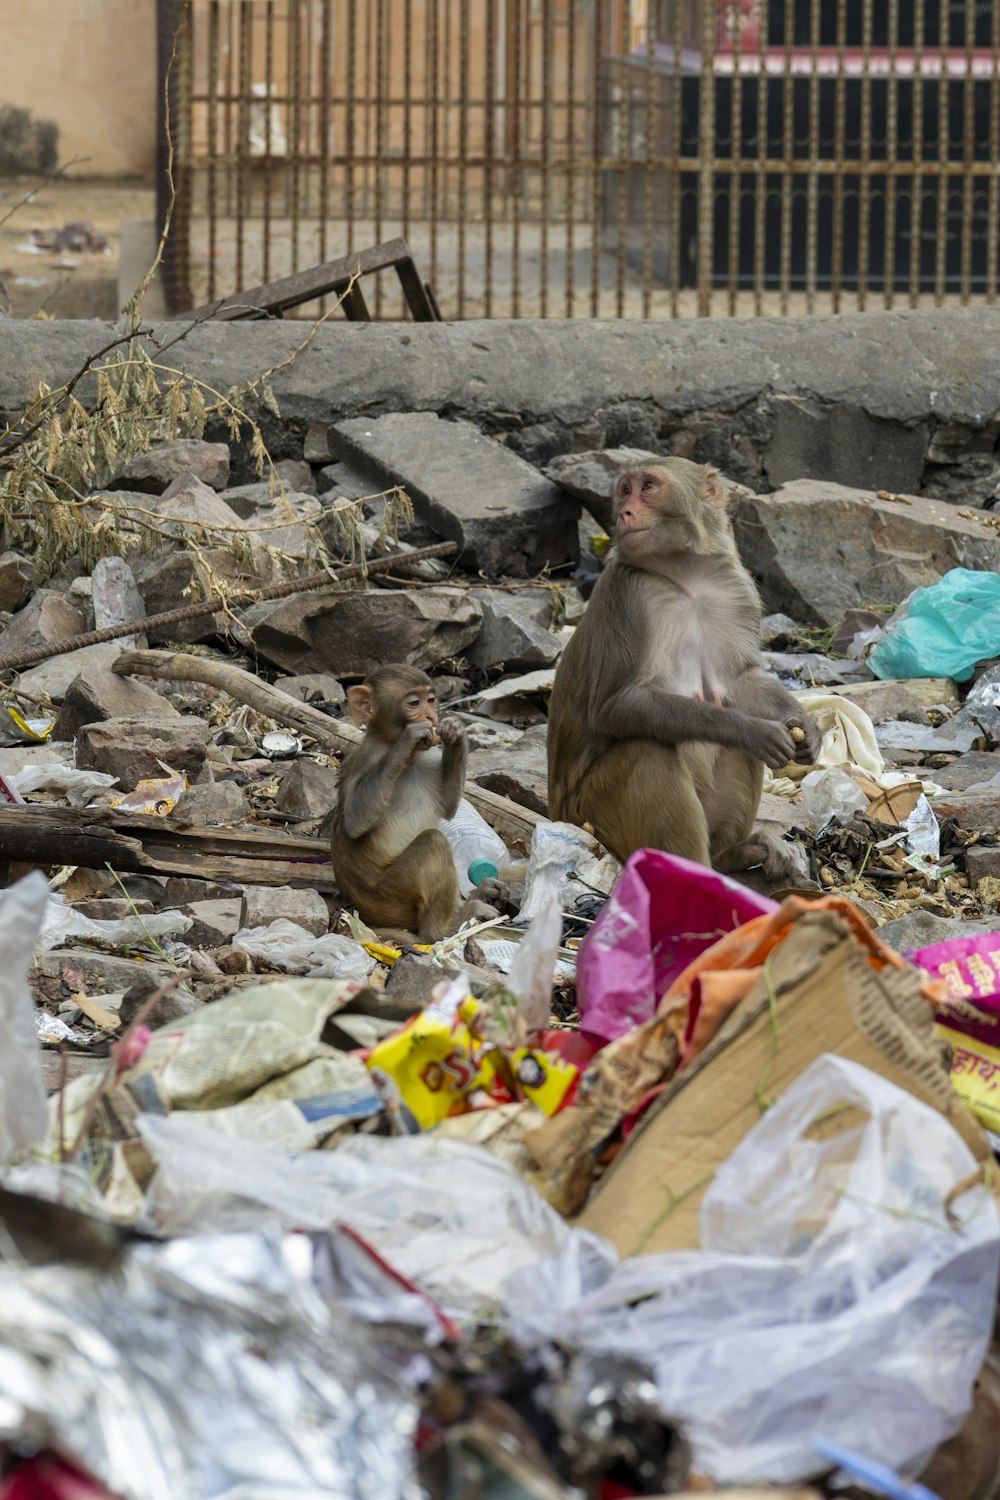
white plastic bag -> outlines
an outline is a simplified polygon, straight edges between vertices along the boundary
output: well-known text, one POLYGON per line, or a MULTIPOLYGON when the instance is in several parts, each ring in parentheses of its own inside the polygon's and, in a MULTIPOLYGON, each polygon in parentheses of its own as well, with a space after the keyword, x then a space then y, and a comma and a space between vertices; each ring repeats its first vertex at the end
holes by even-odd
MULTIPOLYGON (((504 1291, 515 1334, 523 1343, 558 1334, 589 1353, 626 1354, 650 1363, 663 1411, 686 1421, 698 1468, 723 1484, 759 1481, 795 1482, 819 1471, 813 1437, 840 1442, 898 1470, 917 1473, 934 1448, 961 1427, 991 1337, 1000 1251, 998 1208, 968 1147, 942 1114, 872 1071, 827 1053, 808 1068, 745 1138, 717 1174, 702 1203, 702 1250, 633 1257, 581 1299, 566 1248, 550 1265, 513 1276, 504 1291)), ((600 1267, 591 1263, 590 1283, 600 1280, 600 1267)))
POLYGON ((232 939, 232 945, 286 972, 308 975, 312 978, 330 978, 364 981, 375 966, 375 961, 359 943, 343 935, 332 933, 315 936, 288 918, 279 918, 269 925, 239 930, 232 939))
POLYGON ((595 837, 572 824, 561 822, 545 822, 536 825, 532 837, 523 904, 518 916, 519 923, 536 918, 554 898, 563 910, 571 907, 578 896, 595 892, 609 896, 622 869, 619 861, 604 849, 595 837))
POLYGON ((832 768, 810 772, 801 783, 801 806, 806 817, 812 824, 814 832, 818 835, 834 820, 845 822, 856 812, 867 810, 869 798, 847 772, 840 769, 832 768))
POLYGON ((45 908, 37 944, 43 950, 60 947, 70 939, 94 939, 109 944, 149 944, 151 939, 157 940, 186 932, 193 924, 193 919, 176 910, 142 915, 138 914, 120 919, 91 919, 68 905, 59 895, 49 895, 45 908))

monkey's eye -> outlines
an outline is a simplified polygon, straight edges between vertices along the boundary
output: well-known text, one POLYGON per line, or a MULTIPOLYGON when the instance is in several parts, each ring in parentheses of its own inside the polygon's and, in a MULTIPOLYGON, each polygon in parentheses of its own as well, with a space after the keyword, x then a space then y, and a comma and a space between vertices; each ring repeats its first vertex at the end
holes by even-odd
POLYGON ((657 487, 655 479, 647 479, 643 481, 642 489, 645 490, 653 489, 657 487))

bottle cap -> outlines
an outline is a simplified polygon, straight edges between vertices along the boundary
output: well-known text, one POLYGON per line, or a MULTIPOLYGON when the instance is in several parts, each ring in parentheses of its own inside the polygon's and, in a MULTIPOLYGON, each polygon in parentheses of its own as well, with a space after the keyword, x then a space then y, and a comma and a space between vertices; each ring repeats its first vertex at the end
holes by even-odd
POLYGON ((497 866, 489 860, 484 858, 477 858, 470 863, 467 873, 469 879, 475 887, 480 886, 485 879, 498 879, 499 873, 497 866))

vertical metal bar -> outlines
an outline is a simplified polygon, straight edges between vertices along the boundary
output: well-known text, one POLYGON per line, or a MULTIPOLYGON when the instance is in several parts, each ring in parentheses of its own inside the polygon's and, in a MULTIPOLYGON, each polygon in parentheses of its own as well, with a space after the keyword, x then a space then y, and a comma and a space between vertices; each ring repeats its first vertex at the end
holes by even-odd
POLYGON ((769 151, 768 95, 769 85, 767 66, 768 23, 769 15, 768 6, 762 4, 760 12, 760 27, 758 39, 757 104, 757 158, 755 182, 754 223, 754 314, 762 317, 764 310, 763 297, 766 273, 766 212, 768 192, 768 175, 767 166, 769 151))
POLYGON ((642 316, 647 319, 651 316, 652 306, 655 180, 654 172, 656 121, 656 87, 654 7, 647 4, 646 26, 645 124, 644 129, 645 147, 642 282, 642 316))
POLYGON ((177 95, 176 119, 174 138, 174 162, 187 164, 175 177, 175 198, 171 226, 176 227, 178 252, 176 284, 179 306, 189 306, 191 301, 191 214, 194 167, 193 136, 193 63, 195 36, 193 7, 190 0, 183 0, 178 21, 177 44, 177 80, 171 80, 169 96, 177 95))
POLYGON ((702 48, 699 100, 699 152, 700 158, 698 204, 698 241, 697 304, 699 316, 710 316, 712 308, 715 128, 714 59, 715 33, 715 7, 706 0, 703 6, 702 48))
POLYGON ((679 0, 675 0, 675 25, 673 41, 673 67, 671 83, 672 136, 671 191, 671 238, 670 261, 671 287, 671 317, 677 318, 680 313, 682 191, 681 157, 682 139, 682 61, 684 8, 679 0))
POLYGON ((992 9, 991 45, 992 63, 989 87, 989 158, 987 242, 987 278, 986 301, 993 304, 997 298, 998 260, 998 213, 1000 209, 1000 185, 997 180, 1000 169, 1000 6, 993 4, 992 9))
POLYGON ((429 141, 430 158, 429 171, 430 219, 429 231, 430 239, 430 278, 432 285, 438 286, 438 216, 439 212, 438 193, 440 82, 439 0, 428 0, 429 14, 428 42, 430 69, 430 86, 427 92, 430 124, 429 141))
POLYGON ((624 317, 625 301, 626 237, 628 202, 628 188, 632 170, 631 105, 631 92, 629 72, 629 12, 630 0, 620 0, 619 63, 619 74, 618 155, 616 267, 616 317, 624 317))
POLYGON ((247 285, 245 257, 245 232, 248 213, 248 159, 251 79, 251 35, 246 8, 241 8, 239 17, 238 62, 239 96, 238 111, 236 182, 236 244, 235 265, 236 291, 247 285))
POLYGON ((948 165, 950 157, 948 53, 950 44, 950 0, 942 0, 939 10, 940 20, 940 67, 938 95, 937 190, 937 220, 935 250, 935 305, 941 306, 945 299, 947 263, 947 230, 949 187, 948 165))
POLYGON ((345 182, 347 253, 353 252, 355 239, 356 195, 355 167, 357 106, 356 89, 356 64, 358 44, 357 11, 357 0, 347 0, 345 115, 345 182))
POLYGON ((510 75, 513 80, 513 99, 508 101, 508 107, 512 112, 512 159, 509 165, 514 188, 512 200, 512 239, 511 316, 515 318, 520 315, 520 293, 521 211, 523 174, 521 160, 521 83, 522 49, 521 0, 511 0, 511 8, 515 17, 511 35, 513 45, 510 75))
POLYGON ((811 0, 810 19, 809 129, 809 165, 807 187, 806 272, 806 311, 810 316, 816 312, 818 241, 820 94, 819 69, 819 48, 821 19, 820 0, 811 0))
POLYGON ((226 7, 226 23, 227 35, 225 53, 225 79, 224 90, 225 106, 223 114, 224 134, 224 153, 226 160, 225 182, 226 186, 226 214, 232 217, 234 201, 233 196, 235 175, 232 164, 236 148, 234 142, 234 121, 237 133, 239 128, 238 101, 234 111, 234 93, 233 72, 237 46, 235 38, 237 21, 234 7, 230 3, 226 7))
POLYGON ((465 314, 466 261, 466 229, 468 213, 469 102, 469 77, 470 55, 469 26, 469 0, 459 0, 459 137, 458 232, 457 318, 462 319, 465 314))
POLYGON ((781 190, 780 269, 780 308, 782 315, 788 315, 791 272, 792 193, 793 182, 792 171, 794 157, 794 79, 792 71, 792 60, 794 41, 795 0, 785 0, 784 33, 784 66, 782 96, 783 110, 783 165, 781 190))
POLYGON ((602 114, 604 107, 602 40, 606 0, 594 0, 591 68, 592 72, 591 103, 592 113, 591 130, 593 171, 591 215, 592 221, 592 235, 590 281, 590 310, 592 318, 598 317, 600 304, 601 253, 603 214, 602 209, 602 114))
POLYGON ((183 236, 176 215, 178 186, 186 182, 192 168, 186 153, 177 150, 180 115, 177 80, 171 69, 171 60, 182 43, 179 34, 183 13, 182 0, 158 0, 156 14, 156 94, 154 103, 157 125, 156 148, 156 225, 158 235, 162 237, 170 216, 170 225, 163 251, 161 276, 167 308, 172 311, 191 304, 181 293, 188 278, 187 269, 190 257, 190 245, 183 236), (171 213, 170 176, 174 179, 174 205, 171 213))
POLYGON ((860 158, 858 268, 857 302, 859 311, 866 311, 870 252, 871 194, 871 142, 872 120, 871 74, 872 20, 872 0, 863 0, 862 27, 861 129, 860 158))
POLYGON ((301 14, 302 0, 292 0, 290 15, 291 26, 290 43, 289 86, 292 93, 292 126, 290 183, 291 193, 291 270, 293 274, 299 270, 300 258, 302 127, 302 37, 301 14))
POLYGON ((486 42, 484 64, 484 90, 485 112, 483 126, 484 156, 483 186, 484 248, 484 313, 486 318, 492 317, 493 302, 493 213, 496 89, 496 55, 497 33, 496 0, 486 0, 486 42))
POLYGON ((207 296, 208 301, 215 300, 217 279, 216 252, 218 240, 217 171, 218 143, 219 4, 219 0, 210 0, 208 12, 208 47, 207 76, 208 98, 207 134, 208 166, 207 173, 208 259, 207 296))
POLYGON ((923 47, 925 31, 925 15, 924 0, 914 0, 914 64, 912 90, 913 106, 912 138, 913 142, 911 214, 910 221, 911 236, 909 278, 909 305, 914 309, 918 304, 920 295, 923 197, 922 167, 924 150, 923 139, 923 47))
POLYGON ((970 299, 973 232, 973 208, 975 137, 973 57, 975 30, 975 0, 966 0, 965 17, 965 72, 963 82, 964 127, 961 266, 961 305, 967 305, 970 299))
POLYGON ((846 0, 837 0, 837 62, 835 104, 835 168, 831 283, 832 291, 831 305, 833 313, 840 313, 841 307, 844 227, 846 103, 846 0))
POLYGON ((554 0, 542 0, 541 66, 542 70, 541 198, 539 315, 543 318, 548 316, 549 251, 549 227, 552 210, 550 201, 551 181, 551 154, 553 123, 553 110, 552 33, 554 0))
POLYGON ((741 62, 742 34, 741 16, 737 7, 733 7, 731 14, 733 69, 731 91, 731 163, 730 167, 728 247, 728 314, 735 317, 738 307, 741 208, 742 204, 742 115, 743 83, 741 62))
POLYGON ((568 6, 566 28, 566 125, 565 166, 566 179, 565 298, 565 317, 572 317, 574 313, 574 252, 576 151, 575 128, 576 53, 577 39, 576 26, 577 6, 571 2, 568 6))
POLYGON ((402 175, 402 236, 408 240, 410 231, 411 197, 412 118, 413 16, 413 0, 404 0, 403 35, 403 152, 402 175))
MULTIPOLYGON (((374 59, 375 97, 374 235, 375 243, 383 242, 383 218, 386 187, 386 164, 388 137, 387 118, 388 69, 387 65, 388 29, 387 0, 376 0, 372 16, 375 33, 374 59)), ((383 306, 383 277, 378 273, 375 277, 374 300, 374 317, 381 318, 383 306)))
POLYGON ((271 91, 279 92, 276 87, 274 48, 274 9, 273 0, 267 0, 265 12, 265 75, 268 91, 265 108, 265 154, 263 174, 262 270, 263 281, 269 281, 271 273, 272 207, 272 176, 273 156, 271 91))
POLYGON ((885 309, 892 309, 894 302, 896 264, 898 169, 898 88, 897 59, 899 28, 899 0, 889 0, 888 17, 888 70, 886 104, 887 112, 885 254, 883 298, 885 309))
MULTIPOLYGON (((323 0, 321 41, 319 65, 320 71, 319 85, 320 93, 319 134, 319 227, 318 258, 321 263, 328 259, 327 240, 327 228, 329 216, 329 196, 331 164, 332 29, 333 25, 333 0, 323 0)), ((325 298, 321 305, 321 311, 326 312, 325 298)))

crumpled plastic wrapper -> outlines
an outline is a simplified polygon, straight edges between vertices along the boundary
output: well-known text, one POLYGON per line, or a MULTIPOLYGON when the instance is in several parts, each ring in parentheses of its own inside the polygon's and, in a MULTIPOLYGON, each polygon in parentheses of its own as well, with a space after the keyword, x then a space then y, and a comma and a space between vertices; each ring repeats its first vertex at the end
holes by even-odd
POLYGON ((115 1276, 65 1266, 0 1267, 0 1439, 25 1440, 67 1450, 118 1495, 142 1500, 417 1500, 412 1453, 418 1411, 391 1371, 366 1354, 371 1339, 357 1321, 323 1299, 313 1278, 313 1247, 307 1237, 274 1232, 192 1238, 130 1247, 115 1276))

